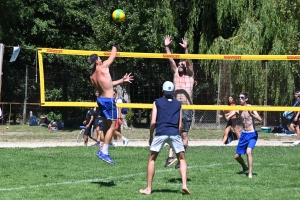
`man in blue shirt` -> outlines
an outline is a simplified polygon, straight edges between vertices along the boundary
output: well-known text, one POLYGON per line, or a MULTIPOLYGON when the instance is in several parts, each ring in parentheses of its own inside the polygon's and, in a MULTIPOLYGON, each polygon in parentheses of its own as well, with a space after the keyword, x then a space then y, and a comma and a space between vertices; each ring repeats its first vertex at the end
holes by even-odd
POLYGON ((155 100, 153 103, 151 124, 150 125, 150 132, 149 145, 151 145, 150 150, 150 155, 148 160, 147 181, 147 185, 146 189, 138 190, 142 194, 150 195, 152 191, 152 185, 155 169, 155 162, 159 153, 163 147, 165 143, 168 143, 173 149, 180 163, 180 171, 182 179, 182 190, 187 194, 191 194, 187 187, 187 165, 185 157, 185 151, 180 133, 182 121, 182 115, 181 102, 173 98, 174 92, 174 85, 171 81, 166 81, 163 85, 163 92, 164 96, 155 100), (153 137, 154 129, 156 129, 156 133, 154 139, 153 137))

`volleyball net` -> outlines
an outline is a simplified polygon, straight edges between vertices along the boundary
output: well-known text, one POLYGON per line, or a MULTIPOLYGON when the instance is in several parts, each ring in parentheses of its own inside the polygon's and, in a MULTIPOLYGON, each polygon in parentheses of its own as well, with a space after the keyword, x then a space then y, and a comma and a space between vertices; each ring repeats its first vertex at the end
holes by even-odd
MULTIPOLYGON (((121 107, 148 109, 152 108, 152 103, 154 99, 162 96, 162 84, 166 81, 173 81, 173 74, 171 70, 168 58, 173 58, 176 62, 180 59, 189 59, 193 60, 194 72, 193 105, 183 105, 183 109, 200 110, 230 110, 230 106, 222 105, 216 99, 220 99, 230 93, 234 93, 232 83, 225 83, 221 92, 216 83, 211 78, 207 78, 204 72, 204 66, 211 65, 215 65, 220 68, 220 62, 222 61, 221 71, 229 65, 231 70, 240 70, 244 76, 251 76, 251 71, 245 74, 243 70, 248 65, 261 65, 261 60, 276 62, 284 62, 300 60, 300 56, 294 55, 217 55, 195 54, 175 54, 118 52, 117 57, 112 65, 110 69, 113 81, 123 77, 125 73, 133 72, 134 80, 131 84, 127 83, 122 86, 122 96, 126 95, 129 103, 125 105, 117 104, 121 107)), ((38 52, 39 66, 41 106, 69 107, 95 107, 94 89, 89 80, 90 71, 88 68, 87 57, 94 53, 102 57, 110 56, 110 52, 96 51, 89 51, 58 49, 40 48, 38 52)), ((297 111, 298 108, 290 106, 255 106, 245 108, 237 106, 236 110, 279 111, 284 111, 288 110, 297 111)), ((252 98, 258 95, 264 95, 265 88, 257 88, 258 94, 252 94, 252 98)), ((224 77, 219 74, 221 81, 226 81, 226 71, 224 77)), ((252 83, 244 83, 250 85, 252 83)), ((242 87, 236 88, 241 89, 242 87)))
MULTIPOLYGON (((162 96, 162 84, 166 81, 173 81, 173 74, 170 67, 169 58, 173 58, 177 64, 181 60, 192 60, 194 72, 193 89, 192 99, 193 105, 183 105, 183 109, 195 110, 194 116, 197 120, 202 122, 208 119, 211 122, 216 122, 220 110, 232 110, 232 107, 228 106, 226 97, 234 93, 236 103, 239 104, 237 97, 240 91, 255 91, 250 93, 249 100, 251 107, 236 106, 234 110, 253 110, 260 111, 260 114, 265 115, 269 112, 274 112, 272 115, 275 121, 279 118, 281 118, 282 112, 287 110, 298 111, 299 107, 293 107, 291 101, 287 103, 280 95, 285 94, 292 96, 293 92, 287 93, 289 91, 294 91, 295 86, 288 83, 292 76, 292 68, 299 65, 300 56, 296 55, 218 55, 196 54, 179 54, 145 53, 117 52, 117 57, 110 68, 110 72, 113 80, 117 80, 123 77, 127 73, 131 72, 134 76, 134 80, 131 84, 127 83, 117 86, 118 92, 118 96, 126 99, 130 103, 122 104, 117 104, 118 107, 124 107, 134 109, 151 109, 154 100, 162 96), (282 71, 287 71, 280 78, 267 75, 272 69, 274 73, 282 71), (276 84, 282 85, 273 91, 276 84), (241 77, 236 76, 244 76, 245 82, 241 81, 241 77)), ((40 100, 41 106, 50 107, 93 107, 97 106, 95 102, 94 89, 90 82, 90 71, 88 68, 87 57, 92 54, 98 54, 104 61, 110 54, 110 52, 100 51, 91 51, 60 49, 41 48, 38 51, 40 86, 40 100)))

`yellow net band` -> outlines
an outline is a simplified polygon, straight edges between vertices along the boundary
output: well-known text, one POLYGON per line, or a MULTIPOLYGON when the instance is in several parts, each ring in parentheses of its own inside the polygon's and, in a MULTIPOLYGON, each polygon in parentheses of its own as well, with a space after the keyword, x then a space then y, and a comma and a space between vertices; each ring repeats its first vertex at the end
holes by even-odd
MULTIPOLYGON (((177 59, 194 59, 215 60, 300 60, 300 55, 227 55, 205 54, 174 54, 152 53, 146 53, 126 52, 118 52, 117 57, 143 58, 155 58, 166 59, 170 58, 177 59)), ((98 51, 73 50, 63 49, 41 48, 37 51, 41 53, 72 55, 77 55, 88 56, 92 54, 96 54, 100 56, 110 56, 110 52, 98 51)))
MULTIPOLYGON (((182 105, 182 109, 187 110, 236 110, 263 111, 288 111, 286 110, 293 111, 300 111, 300 107, 276 106, 240 106, 238 105, 234 107, 225 105, 182 105)), ((46 102, 41 106, 60 107, 96 107, 98 106, 96 102, 46 102)), ((116 103, 117 107, 123 108, 142 109, 152 109, 152 104, 130 103, 116 103)))

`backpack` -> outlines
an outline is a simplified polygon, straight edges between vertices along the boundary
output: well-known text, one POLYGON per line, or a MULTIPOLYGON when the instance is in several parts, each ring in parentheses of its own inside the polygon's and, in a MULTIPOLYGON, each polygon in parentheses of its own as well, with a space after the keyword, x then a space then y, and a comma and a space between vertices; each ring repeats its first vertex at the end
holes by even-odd
POLYGON ((272 129, 272 133, 287 133, 285 132, 289 131, 288 127, 282 125, 280 126, 275 127, 272 129))
MULTIPOLYGON (((283 117, 288 120, 292 120, 296 115, 297 114, 293 111, 286 111, 283 113, 283 117)), ((297 100, 293 106, 298 106, 300 104, 300 100, 297 100)))
POLYGON ((228 137, 226 141, 225 140, 225 144, 228 144, 232 142, 233 141, 238 139, 235 133, 231 130, 230 130, 228 134, 228 137))
POLYGON ((33 114, 30 118, 29 123, 30 126, 38 126, 37 117, 34 115, 33 114))

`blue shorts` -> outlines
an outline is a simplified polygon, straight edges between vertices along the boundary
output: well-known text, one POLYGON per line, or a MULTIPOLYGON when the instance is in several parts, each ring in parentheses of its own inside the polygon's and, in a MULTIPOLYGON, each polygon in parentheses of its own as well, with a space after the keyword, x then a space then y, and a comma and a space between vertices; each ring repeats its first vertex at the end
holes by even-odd
POLYGON ((237 144, 236 154, 246 154, 246 152, 247 148, 251 148, 253 150, 256 144, 258 138, 258 134, 257 131, 245 132, 247 131, 242 131, 239 141, 238 146, 237 144))
POLYGON ((116 120, 117 118, 117 109, 116 105, 115 100, 114 98, 110 98, 98 97, 97 99, 97 103, 99 107, 99 115, 106 118, 107 119, 116 120))

